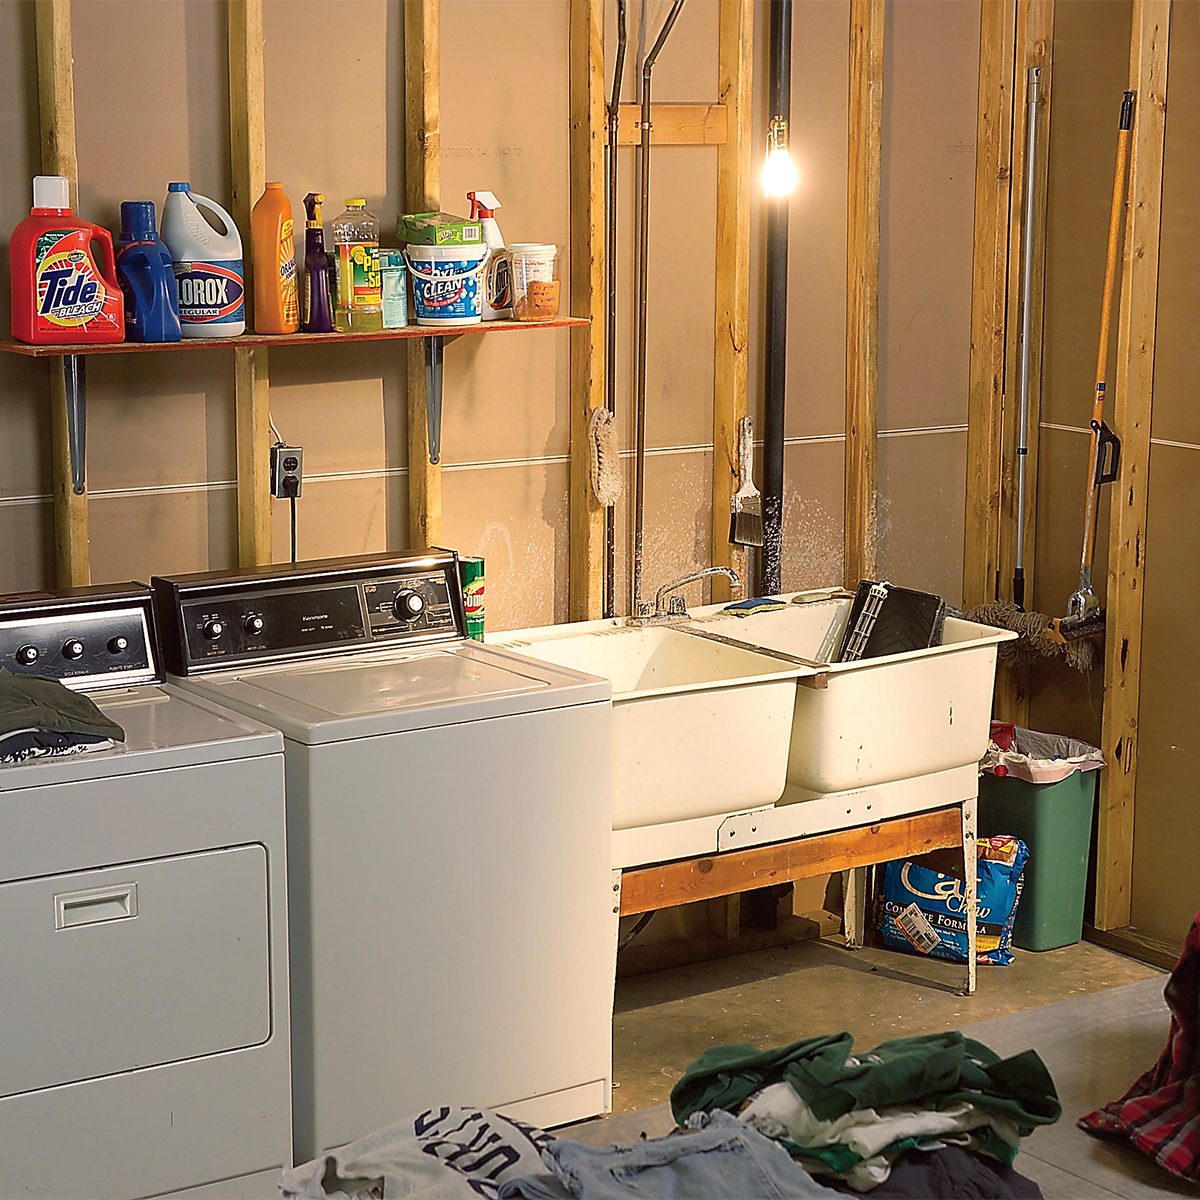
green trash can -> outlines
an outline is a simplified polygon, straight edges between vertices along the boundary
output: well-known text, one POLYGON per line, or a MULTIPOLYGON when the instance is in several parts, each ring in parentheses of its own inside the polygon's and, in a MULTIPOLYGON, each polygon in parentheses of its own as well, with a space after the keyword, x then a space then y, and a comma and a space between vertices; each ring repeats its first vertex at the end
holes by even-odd
POLYGON ((1030 851, 1014 927, 1013 944, 1025 950, 1043 951, 1074 944, 1081 940, 1099 764, 1103 762, 1098 749, 1072 739, 1018 729, 1010 751, 989 754, 984 760, 979 793, 979 829, 981 836, 1013 835, 1024 841, 1030 851), (1009 773, 995 775, 997 767, 1009 773))

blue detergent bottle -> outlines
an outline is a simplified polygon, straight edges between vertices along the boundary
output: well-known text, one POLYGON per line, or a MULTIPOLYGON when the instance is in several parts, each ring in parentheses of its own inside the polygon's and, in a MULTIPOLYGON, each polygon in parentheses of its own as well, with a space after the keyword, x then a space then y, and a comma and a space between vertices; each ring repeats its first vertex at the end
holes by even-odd
POLYGON ((178 290, 170 252, 157 234, 155 204, 148 200, 121 203, 121 227, 116 256, 117 277, 125 297, 126 337, 128 341, 164 343, 181 341, 182 336, 178 290))

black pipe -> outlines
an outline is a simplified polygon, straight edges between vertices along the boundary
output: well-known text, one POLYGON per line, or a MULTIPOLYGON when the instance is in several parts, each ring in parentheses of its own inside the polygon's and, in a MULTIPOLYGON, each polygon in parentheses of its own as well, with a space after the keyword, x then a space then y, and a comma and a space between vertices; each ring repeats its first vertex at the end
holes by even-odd
MULTIPOLYGON (((785 195, 767 197, 766 248, 766 330, 764 394, 763 517, 764 544, 760 560, 760 595, 776 594, 782 590, 781 572, 787 325, 788 221, 789 198, 785 195)), ((792 0, 771 0, 769 33, 768 120, 773 117, 790 118, 792 0)))
MULTIPOLYGON (((617 300, 617 267, 618 141, 620 104, 627 36, 626 19, 626 0, 618 0, 618 41, 611 99, 608 110, 607 141, 608 150, 606 267, 607 275, 606 368, 606 408, 611 417, 616 414, 617 300)), ((615 505, 609 505, 605 512, 605 553, 603 615, 610 618, 616 615, 615 577, 616 573, 616 540, 615 505)))

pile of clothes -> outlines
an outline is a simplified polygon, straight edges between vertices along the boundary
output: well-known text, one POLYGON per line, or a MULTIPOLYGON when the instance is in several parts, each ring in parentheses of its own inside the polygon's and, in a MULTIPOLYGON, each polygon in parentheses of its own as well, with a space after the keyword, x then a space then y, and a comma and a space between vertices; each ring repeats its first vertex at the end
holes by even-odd
POLYGON ((0 668, 0 766, 22 763, 36 758, 72 755, 109 749, 126 737, 122 728, 103 713, 87 695, 69 690, 58 680, 14 674, 0 668))
POLYGON ((866 1054, 855 1054, 849 1033, 810 1038, 767 1052, 740 1045, 714 1047, 690 1066, 671 1092, 674 1119, 683 1124, 696 1114, 724 1110, 781 1145, 814 1176, 833 1187, 881 1196, 983 1197, 1038 1196, 1038 1188, 1011 1169, 1023 1136, 1060 1118, 1061 1108, 1050 1073, 1032 1050, 1005 1059, 957 1031, 888 1041, 866 1054))
POLYGON ((848 1033, 814 1038, 764 1052, 745 1046, 713 1047, 691 1066, 672 1091, 672 1109, 679 1128, 665 1137, 597 1149, 571 1142, 486 1109, 432 1108, 285 1173, 280 1185, 285 1200, 333 1200, 338 1197, 521 1200, 784 1200, 795 1197, 836 1197, 847 1191, 870 1192, 872 1196, 1041 1200, 1038 1187, 1011 1168, 1021 1138, 1062 1114, 1053 1083, 1041 1059, 1031 1050, 1005 1060, 958 1032, 894 1040, 857 1056, 848 1033))
POLYGON ((489 1110, 448 1107, 428 1110, 284 1173, 280 1186, 284 1200, 391 1200, 400 1196, 414 1200, 656 1200, 781 1200, 838 1195, 817 1182, 779 1145, 723 1111, 696 1114, 684 1130, 624 1147, 594 1148, 563 1140, 489 1110))

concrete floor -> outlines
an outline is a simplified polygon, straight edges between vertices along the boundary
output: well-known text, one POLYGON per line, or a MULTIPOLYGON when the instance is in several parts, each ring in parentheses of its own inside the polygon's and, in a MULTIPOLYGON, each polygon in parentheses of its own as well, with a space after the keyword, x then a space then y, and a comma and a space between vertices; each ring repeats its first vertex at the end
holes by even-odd
POLYGON ((833 940, 812 941, 618 980, 614 1029, 614 1115, 662 1104, 685 1067, 711 1045, 743 1042, 769 1047, 817 1034, 849 1030, 862 1050, 893 1037, 957 1028, 1109 988, 1161 976, 1160 972, 1088 943, 1042 953, 1020 952, 1011 967, 980 967, 978 993, 970 999, 952 994, 962 981, 963 968, 878 949, 850 951, 833 940))

